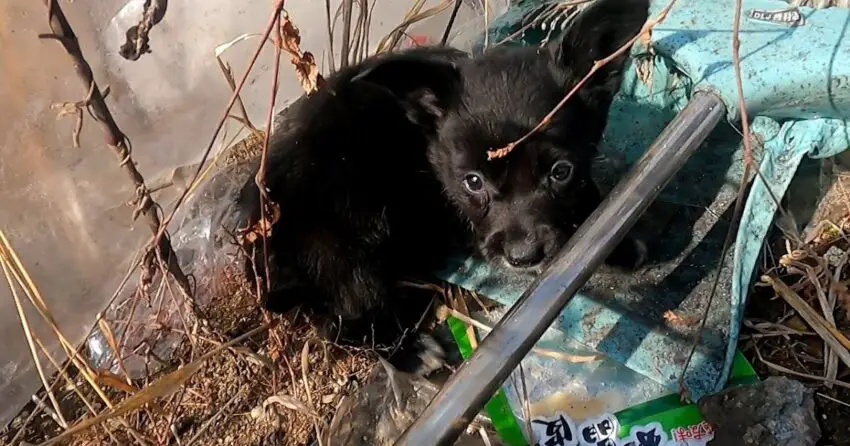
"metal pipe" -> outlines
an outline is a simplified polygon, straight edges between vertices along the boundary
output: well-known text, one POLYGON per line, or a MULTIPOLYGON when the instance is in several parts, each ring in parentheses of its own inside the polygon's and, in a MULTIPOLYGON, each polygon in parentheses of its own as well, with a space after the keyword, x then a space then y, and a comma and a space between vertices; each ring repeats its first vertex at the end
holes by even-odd
POLYGON ((578 230, 547 269, 510 309, 474 352, 454 374, 421 414, 395 442, 396 446, 452 445, 473 418, 530 350, 567 304, 623 238, 663 188, 726 114, 726 107, 715 94, 698 92, 657 138, 629 173, 611 192, 604 201, 578 230))

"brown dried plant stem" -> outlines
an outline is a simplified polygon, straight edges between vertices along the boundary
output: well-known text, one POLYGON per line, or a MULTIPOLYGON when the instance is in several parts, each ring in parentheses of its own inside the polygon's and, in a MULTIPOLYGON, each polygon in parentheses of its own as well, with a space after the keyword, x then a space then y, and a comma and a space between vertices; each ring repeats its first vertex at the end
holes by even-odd
MULTIPOLYGON (((276 97, 278 88, 280 61, 283 43, 283 37, 281 27, 280 13, 278 13, 274 22, 274 27, 275 31, 272 35, 272 39, 274 43, 272 86, 266 119, 265 132, 259 166, 255 178, 255 183, 258 188, 261 200, 260 207, 261 221, 265 222, 268 217, 266 214, 266 204, 269 200, 266 192, 265 181, 265 176, 267 168, 267 160, 272 128, 276 97)), ((270 290, 269 266, 268 261, 269 256, 265 231, 263 233, 263 246, 262 259, 264 264, 266 292, 270 290)))
POLYGON ((699 328, 696 333, 688 356, 679 379, 680 392, 685 397, 684 378, 705 328, 709 312, 713 304, 723 268, 723 264, 728 252, 735 240, 735 232, 740 221, 744 207, 746 186, 753 166, 751 144, 749 133, 749 125, 740 66, 740 24, 742 5, 742 0, 736 0, 732 38, 732 60, 735 73, 738 96, 738 107, 741 115, 742 127, 743 159, 744 167, 739 185, 731 223, 727 231, 720 256, 720 260, 710 291, 709 297, 703 313, 699 328))
POLYGON ((677 1, 671 0, 659 13, 657 16, 647 21, 642 28, 640 32, 623 45, 613 53, 603 59, 595 61, 592 67, 588 72, 534 128, 517 140, 501 148, 488 150, 487 154, 489 160, 501 158, 506 156, 517 146, 547 126, 553 118, 566 104, 587 82, 598 70, 618 57, 629 51, 637 40, 644 36, 648 36, 653 28, 665 20, 669 12, 677 1))
MULTIPOLYGON (((101 126, 104 132, 106 145, 111 148, 120 161, 120 165, 133 183, 137 196, 137 213, 144 215, 152 231, 157 234, 161 229, 161 222, 156 210, 157 206, 145 184, 145 180, 136 167, 131 155, 126 135, 120 130, 104 100, 103 94, 94 79, 91 67, 84 57, 77 38, 65 16, 57 0, 42 0, 48 10, 48 19, 52 34, 41 35, 42 38, 51 38, 60 42, 68 54, 73 59, 75 70, 85 89, 90 92, 87 105, 92 115, 101 126)), ((156 246, 167 263, 168 270, 175 279, 183 292, 188 296, 190 292, 189 281, 177 262, 177 258, 167 235, 157 239, 156 246)))
POLYGON ((168 213, 163 220, 163 226, 157 231, 152 240, 158 240, 162 237, 164 237, 165 229, 175 215, 180 206, 184 203, 189 193, 193 190, 196 183, 198 182, 215 144, 215 142, 229 116, 232 109, 240 97, 240 93, 248 78, 265 44, 274 28, 279 22, 279 17, 284 5, 284 0, 275 0, 273 6, 271 15, 264 31, 246 69, 232 93, 228 103, 221 116, 214 132, 203 154, 196 170, 189 182, 190 186, 181 193, 172 209, 168 213))

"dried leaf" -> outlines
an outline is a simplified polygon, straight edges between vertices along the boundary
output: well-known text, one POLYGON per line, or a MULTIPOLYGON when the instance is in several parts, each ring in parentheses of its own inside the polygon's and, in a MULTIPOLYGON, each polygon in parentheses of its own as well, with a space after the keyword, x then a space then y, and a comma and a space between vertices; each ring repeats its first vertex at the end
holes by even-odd
POLYGON ((289 395, 279 394, 268 398, 262 403, 263 410, 268 410, 268 405, 277 404, 289 409, 311 417, 319 418, 320 417, 317 413, 313 411, 305 404, 289 395))
POLYGON ((99 383, 127 393, 133 394, 137 393, 139 389, 126 382, 119 376, 106 370, 97 370, 97 374, 95 377, 95 381, 99 383))
POLYGON ((254 37, 259 37, 262 35, 258 33, 246 33, 236 37, 230 41, 223 44, 219 45, 214 48, 214 55, 218 58, 226 51, 236 44, 244 40, 254 37))
POLYGON ((300 56, 301 52, 300 47, 300 32, 296 26, 291 21, 288 16, 284 15, 281 22, 281 31, 283 36, 282 49, 291 54, 300 56))
POLYGON ((667 310, 663 315, 664 320, 671 325, 676 326, 680 326, 689 327, 697 324, 699 321, 692 317, 686 316, 682 316, 676 313, 671 310, 667 310))
POLYGON ((315 57, 309 52, 302 52, 300 48, 301 39, 299 30, 292 22, 286 14, 281 19, 281 25, 282 42, 280 42, 281 49, 289 53, 291 62, 294 66, 296 70, 296 74, 304 90, 309 94, 314 92, 323 85, 324 80, 319 71, 315 61, 315 57))
POLYGON ((61 434, 40 444, 44 446, 59 443, 71 436, 116 417, 142 407, 158 398, 169 395, 178 389, 185 381, 199 370, 203 364, 204 360, 198 360, 161 378, 142 390, 134 394, 110 410, 92 418, 86 419, 66 430, 61 434))
POLYGON ((650 48, 651 46, 652 30, 652 26, 646 26, 650 23, 648 21, 645 27, 646 31, 642 34, 641 35, 639 39, 640 43, 646 48, 650 48))
POLYGON ((299 61, 299 59, 293 57, 292 62, 296 69, 296 75, 304 90, 308 93, 313 93, 318 89, 323 80, 316 64, 314 56, 309 52, 305 52, 299 61))
POLYGON ((259 354, 246 347, 235 347, 231 349, 234 352, 245 356, 245 359, 254 364, 273 370, 275 369, 274 363, 267 357, 259 354))
MULTIPOLYGON (((99 317, 98 322, 99 328, 113 352, 117 361, 119 368, 126 377, 126 384, 130 384, 131 380, 124 365, 123 360, 118 343, 109 325, 105 319, 99 317)), ((129 393, 134 393, 135 390, 130 390, 129 393)), ((132 389, 132 386, 129 387, 132 389)))
POLYGON ((268 238, 272 233, 272 227, 279 219, 281 214, 279 206, 275 203, 267 201, 267 210, 266 214, 267 218, 263 218, 247 228, 241 230, 238 236, 243 244, 254 244, 258 239, 268 238))
POLYGON ((488 160, 498 159, 507 156, 515 147, 516 143, 512 142, 505 146, 494 150, 490 150, 487 152, 488 160))

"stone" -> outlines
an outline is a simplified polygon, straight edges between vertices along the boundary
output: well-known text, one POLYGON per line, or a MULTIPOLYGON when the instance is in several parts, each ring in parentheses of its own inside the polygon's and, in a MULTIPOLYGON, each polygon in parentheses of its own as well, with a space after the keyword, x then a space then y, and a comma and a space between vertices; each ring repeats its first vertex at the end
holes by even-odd
POLYGON ((754 384, 727 389, 716 394, 704 397, 697 403, 704 417, 714 427, 715 437, 707 446, 814 446, 821 436, 821 431, 814 412, 814 392, 797 381, 782 377, 771 377, 754 384))

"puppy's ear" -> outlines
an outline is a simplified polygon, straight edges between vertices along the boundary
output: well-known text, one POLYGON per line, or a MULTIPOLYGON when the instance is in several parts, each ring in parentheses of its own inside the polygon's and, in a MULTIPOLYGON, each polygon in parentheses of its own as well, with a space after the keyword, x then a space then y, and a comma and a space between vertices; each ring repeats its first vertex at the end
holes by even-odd
POLYGON ((461 86, 461 79, 459 71, 453 62, 445 60, 435 60, 422 57, 390 57, 371 66, 352 78, 352 83, 365 82, 387 90, 399 99, 407 114, 408 119, 418 124, 430 126, 445 114, 446 110, 454 104, 459 97, 461 86))
MULTIPOLYGON (((595 61, 603 59, 616 51, 639 33, 648 18, 650 0, 596 0, 579 13, 565 31, 561 39, 550 46, 555 62, 554 69, 564 83, 568 90, 589 72, 595 61)), ((629 55, 627 51, 598 70, 578 93, 580 97, 589 107, 606 113, 613 97, 619 89, 623 74, 623 69, 629 55)))

